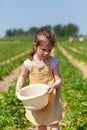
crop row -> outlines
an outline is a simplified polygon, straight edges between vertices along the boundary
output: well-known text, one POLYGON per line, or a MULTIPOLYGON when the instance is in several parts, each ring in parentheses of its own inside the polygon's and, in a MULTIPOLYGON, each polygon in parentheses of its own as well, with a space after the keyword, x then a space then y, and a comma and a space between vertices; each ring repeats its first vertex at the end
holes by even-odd
POLYGON ((29 52, 27 51, 30 51, 32 44, 32 39, 28 39, 30 38, 26 39, 22 39, 19 41, 15 39, 11 39, 7 40, 7 42, 5 41, 6 39, 0 41, 0 56, 1 54, 0 61, 1 59, 0 66, 0 80, 5 76, 11 73, 11 71, 23 63, 24 60, 28 58, 28 54, 29 52), (16 41, 17 43, 14 42, 16 41))
POLYGON ((33 40, 28 38, 26 39, 27 38, 16 39, 18 38, 12 39, 10 38, 9 40, 5 39, 4 40, 0 40, 0 64, 3 60, 4 61, 16 56, 17 55, 25 51, 26 51, 30 50, 28 49, 31 48, 33 40))
POLYGON ((64 57, 60 51, 61 50, 56 49, 56 51, 55 55, 59 60, 60 68, 62 76, 63 83, 62 84, 62 94, 63 104, 64 102, 63 107, 63 109, 65 112, 66 113, 65 116, 62 121, 66 124, 65 125, 61 127, 63 128, 61 129, 68 130, 79 130, 83 129, 86 130, 87 126, 87 96, 87 81, 85 81, 82 77, 81 72, 76 68, 64 57))
MULTIPOLYGON (((63 82, 61 87, 62 91, 63 110, 65 113, 65 115, 62 121, 64 124, 65 125, 61 125, 61 130, 86 130, 87 126, 87 89, 87 83, 82 77, 81 73, 77 68, 73 67, 71 63, 64 57, 60 51, 56 47, 55 52, 55 57, 58 58, 60 67, 60 71, 62 76, 62 80, 63 82)), ((10 87, 8 92, 4 92, 2 93, 3 97, 0 101, 0 128, 3 130, 16 130, 14 129, 20 130, 24 130, 30 127, 33 127, 32 124, 27 121, 24 115, 25 112, 23 106, 20 101, 19 102, 15 96, 15 89, 16 83, 15 83, 10 87)), ((26 86, 27 84, 27 79, 25 84, 26 86)))
POLYGON ((68 52, 68 54, 72 55, 73 57, 79 61, 81 61, 87 64, 87 43, 85 42, 81 43, 75 42, 75 43, 61 42, 61 46, 68 52))
POLYGON ((14 60, 9 63, 3 64, 5 65, 0 65, 0 79, 1 81, 3 77, 10 74, 12 70, 19 66, 19 65, 23 64, 23 61, 27 58, 25 57, 29 57, 27 55, 29 54, 25 54, 25 55, 18 58, 14 60))

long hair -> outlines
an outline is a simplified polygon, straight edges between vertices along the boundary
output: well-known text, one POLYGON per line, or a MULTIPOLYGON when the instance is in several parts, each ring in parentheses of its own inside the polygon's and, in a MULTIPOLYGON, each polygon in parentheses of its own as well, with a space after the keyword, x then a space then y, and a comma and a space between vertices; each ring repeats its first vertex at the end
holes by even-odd
MULTIPOLYGON (((45 27, 41 27, 36 33, 34 38, 34 42, 38 45, 36 46, 40 45, 41 42, 46 41, 51 45, 52 45, 53 48, 55 45, 55 35, 51 30, 44 26, 45 27)), ((34 55, 36 52, 36 51, 32 46, 32 50, 29 54, 30 61, 31 60, 32 60, 34 55)))

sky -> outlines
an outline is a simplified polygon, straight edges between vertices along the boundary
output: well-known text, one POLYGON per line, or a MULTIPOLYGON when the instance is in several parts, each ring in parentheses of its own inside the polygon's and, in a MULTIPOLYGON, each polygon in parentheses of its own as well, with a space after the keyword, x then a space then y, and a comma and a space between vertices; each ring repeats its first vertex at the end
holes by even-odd
POLYGON ((79 28, 79 34, 87 35, 87 0, 0 0, 0 37, 4 37, 6 32, 6 30, 13 29, 19 29, 21 28, 26 31, 27 30, 32 27, 39 27, 47 25, 51 25, 53 28, 53 26, 61 24, 63 26, 67 25, 70 23, 77 25, 79 28))

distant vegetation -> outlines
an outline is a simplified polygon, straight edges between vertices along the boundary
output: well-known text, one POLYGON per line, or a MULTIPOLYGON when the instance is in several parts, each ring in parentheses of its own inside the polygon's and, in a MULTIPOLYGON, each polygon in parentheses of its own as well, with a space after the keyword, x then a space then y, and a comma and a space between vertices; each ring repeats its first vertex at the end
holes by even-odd
MULTIPOLYGON (((79 31, 79 27, 77 25, 70 23, 70 24, 62 26, 61 24, 56 25, 52 27, 53 26, 47 25, 46 26, 55 32, 56 36, 61 36, 62 37, 71 35, 72 36, 77 36, 79 31)), ((19 29, 10 29, 6 31, 6 35, 4 36, 8 37, 12 37, 23 36, 21 37, 26 36, 34 36, 36 32, 39 28, 37 27, 32 27, 26 31, 21 28, 19 29)))

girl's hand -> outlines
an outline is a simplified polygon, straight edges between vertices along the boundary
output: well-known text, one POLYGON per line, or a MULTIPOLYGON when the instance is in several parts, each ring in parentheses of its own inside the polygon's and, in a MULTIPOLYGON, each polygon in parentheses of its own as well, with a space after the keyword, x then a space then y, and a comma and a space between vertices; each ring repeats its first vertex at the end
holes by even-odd
POLYGON ((17 96, 21 89, 18 87, 17 86, 15 95, 17 96))
POLYGON ((48 93, 52 93, 54 89, 54 87, 49 87, 47 91, 48 93))

